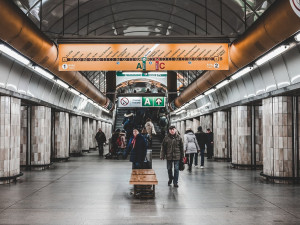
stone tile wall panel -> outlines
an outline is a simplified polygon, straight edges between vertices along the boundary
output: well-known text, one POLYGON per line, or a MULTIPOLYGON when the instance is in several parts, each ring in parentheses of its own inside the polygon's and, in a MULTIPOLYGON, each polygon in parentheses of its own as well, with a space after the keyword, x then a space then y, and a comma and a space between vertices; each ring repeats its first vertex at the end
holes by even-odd
POLYGON ((89 150, 89 118, 82 118, 82 142, 81 140, 82 146, 82 150, 86 150, 85 151, 89 150))
POLYGON ((21 121, 20 138, 20 165, 26 165, 27 155, 27 144, 28 132, 28 119, 27 110, 27 106, 21 106, 21 121))
POLYGON ((212 129, 210 130, 213 131, 213 116, 209 114, 210 115, 206 115, 200 116, 200 122, 199 120, 200 126, 202 126, 203 131, 206 132, 207 127, 208 128, 212 129))
POLYGON ((200 126, 200 122, 199 118, 193 118, 193 121, 192 130, 196 133, 199 126, 200 126))
POLYGON ((191 120, 186 120, 186 130, 190 128, 193 129, 193 121, 191 120))
MULTIPOLYGON (((213 113, 213 123, 214 143, 214 157, 219 158, 224 158, 224 159, 228 157, 227 150, 227 112, 220 111, 218 112, 213 113)), ((200 125, 201 123, 201 118, 200 120, 200 125)))
POLYGON ((56 158, 68 158, 69 156, 69 113, 63 112, 55 112, 55 130, 54 149, 54 153, 53 157, 56 158))
POLYGON ((255 141, 256 159, 256 165, 263 165, 263 136, 262 117, 262 106, 255 106, 255 141))
POLYGON ((73 154, 81 154, 82 152, 82 116, 70 115, 70 153, 73 154))
POLYGON ((186 129, 186 121, 181 121, 181 125, 180 128, 181 126, 180 134, 183 140, 184 140, 184 136, 186 129))
POLYGON ((51 144, 51 108, 46 107, 42 106, 32 106, 31 113, 31 165, 45 165, 50 164, 51 144))

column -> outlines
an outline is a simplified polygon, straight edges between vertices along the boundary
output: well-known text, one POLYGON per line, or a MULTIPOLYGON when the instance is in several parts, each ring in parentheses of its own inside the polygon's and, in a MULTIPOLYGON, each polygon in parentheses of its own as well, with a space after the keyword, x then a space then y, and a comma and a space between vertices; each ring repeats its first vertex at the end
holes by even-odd
POLYGON ((28 116, 27 112, 28 108, 27 106, 21 106, 21 120, 20 137, 20 165, 22 166, 26 166, 27 164, 27 147, 28 129, 28 116))
POLYGON ((106 131, 106 124, 103 120, 101 123, 102 130, 105 135, 107 140, 106 143, 108 143, 108 139, 106 131))
POLYGON ((181 132, 181 122, 179 121, 177 122, 176 123, 176 128, 179 133, 181 132))
POLYGON ((255 111, 255 129, 254 134, 255 132, 255 137, 254 144, 255 142, 255 147, 256 155, 255 153, 256 163, 256 167, 262 167, 263 163, 263 136, 262 117, 262 106, 256 106, 254 107, 255 111))
POLYGON ((279 96, 268 98, 263 100, 263 146, 263 171, 262 175, 275 182, 281 183, 285 183, 290 182, 287 178, 293 178, 293 166, 294 162, 293 159, 293 106, 292 97, 288 96, 279 96))
POLYGON ((186 129, 191 128, 193 131, 193 124, 192 120, 186 120, 186 129))
POLYGON ((228 156, 227 147, 227 112, 221 111, 213 113, 213 123, 214 143, 214 156, 215 160, 227 160, 228 156))
POLYGON ((200 119, 199 123, 202 128, 205 133, 207 128, 208 128, 212 129, 210 130, 213 131, 213 116, 210 114, 206 115, 200 116, 199 120, 200 119))
POLYGON ((243 168, 250 167, 251 169, 252 163, 252 139, 251 130, 252 126, 251 113, 251 106, 237 106, 231 108, 231 133, 232 161, 232 165, 237 168, 243 168))
POLYGON ((181 131, 180 132, 182 139, 184 139, 184 135, 186 130, 186 121, 181 121, 181 131))
POLYGON ((82 116, 70 115, 70 155, 73 156, 77 156, 82 154, 82 116))
POLYGON ((20 107, 21 102, 20 99, 13 98, 8 96, 0 96, 0 178, 6 179, 1 181, 0 180, 0 184, 7 183, 11 182, 19 176, 23 174, 20 173, 20 127, 20 121, 21 111, 20 107))
MULTIPOLYGON (((193 124, 192 128, 195 133, 197 132, 198 128, 200 125, 200 120, 197 118, 193 118, 193 124)), ((205 133, 205 130, 204 131, 205 133)))
POLYGON ((93 149, 94 147, 94 142, 93 140, 94 136, 93 123, 93 119, 90 118, 89 121, 88 137, 89 139, 89 149, 93 149))
POLYGON ((51 144, 51 108, 46 107, 42 106, 32 106, 31 113, 31 166, 34 166, 36 168, 42 169, 50 164, 51 144))
POLYGON ((81 141, 82 145, 82 151, 86 151, 89 152, 89 118, 82 118, 82 137, 81 135, 82 139, 81 141))
POLYGON ((57 160, 68 159, 69 157, 69 113, 63 112, 55 112, 55 125, 54 144, 54 150, 53 159, 57 160))

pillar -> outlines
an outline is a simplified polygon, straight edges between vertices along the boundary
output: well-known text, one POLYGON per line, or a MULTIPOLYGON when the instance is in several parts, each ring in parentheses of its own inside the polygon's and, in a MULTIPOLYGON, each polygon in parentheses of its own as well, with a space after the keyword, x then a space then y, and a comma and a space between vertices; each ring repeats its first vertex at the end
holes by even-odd
POLYGON ((293 97, 287 96, 278 96, 269 98, 263 100, 262 110, 263 116, 263 171, 262 175, 267 178, 275 182, 282 183, 290 182, 289 177, 291 181, 295 175, 293 172, 293 166, 295 162, 293 150, 297 150, 299 154, 299 148, 293 149, 293 130, 294 126, 293 125, 297 126, 298 121, 294 119, 294 125, 293 122, 293 97))
POLYGON ((227 127, 227 112, 223 111, 213 112, 213 124, 214 144, 214 156, 215 160, 226 160, 228 159, 227 142, 228 144, 227 127))
POLYGON ((115 101, 116 93, 115 95, 116 89, 116 71, 107 71, 106 74, 106 95, 111 101, 112 102, 114 103, 115 101))
POLYGON ((208 128, 212 129, 210 130, 213 131, 213 116, 210 114, 206 115, 200 116, 199 121, 200 125, 202 128, 205 133, 207 128, 208 128))
POLYGON ((82 153, 82 118, 81 116, 71 115, 70 116, 70 155, 72 156, 81 155, 82 153))
POLYGON ((252 106, 237 106, 231 108, 231 133, 232 161, 232 165, 237 168, 243 168, 250 167, 251 169, 252 163, 252 129, 252 106))
POLYGON ((256 155, 255 153, 256 162, 256 166, 258 167, 262 167, 263 165, 263 136, 262 117, 262 106, 256 106, 254 107, 255 113, 255 117, 254 115, 255 121, 255 132, 254 130, 255 137, 254 144, 255 142, 255 147, 256 155))
POLYGON ((28 161, 27 160, 27 150, 28 150, 27 146, 28 142, 27 143, 28 135, 28 112, 27 114, 28 107, 26 106, 21 106, 21 120, 20 137, 20 165, 22 166, 26 166, 28 161))
POLYGON ((31 166, 41 169, 50 164, 51 144, 51 108, 43 106, 32 106, 31 113, 31 166))
POLYGON ((0 178, 5 180, 0 180, 0 184, 5 183, 9 183, 13 181, 17 177, 21 175, 20 170, 20 121, 21 111, 20 107, 21 101, 15 98, 7 96, 0 96, 0 178))
POLYGON ((101 123, 101 127, 103 132, 105 135, 107 140, 106 143, 108 143, 108 138, 106 132, 106 124, 103 120, 101 123))
POLYGON ((176 123, 176 127, 177 131, 181 134, 181 122, 179 121, 177 122, 176 123))
POLYGON ((55 125, 54 142, 54 151, 53 158, 54 160, 67 159, 69 158, 69 113, 63 112, 55 112, 55 122, 54 127, 55 125))
POLYGON ((96 137, 96 120, 92 119, 89 119, 89 148, 91 149, 95 149, 97 145, 96 142, 95 135, 96 137))
MULTIPOLYGON (((197 118, 193 118, 193 123, 192 130, 196 133, 198 129, 198 128, 200 125, 200 120, 197 118)), ((204 131, 205 133, 205 130, 204 131)))
POLYGON ((82 137, 81 141, 82 145, 82 151, 89 151, 89 118, 82 118, 82 134, 81 138, 82 137))
POLYGON ((167 71, 167 84, 168 98, 168 102, 170 103, 175 100, 175 99, 177 96, 177 73, 174 71, 167 71))
POLYGON ((181 131, 180 132, 182 139, 184 139, 184 135, 186 130, 186 121, 181 121, 181 131))
POLYGON ((193 124, 192 120, 186 120, 186 129, 191 128, 193 131, 193 124))

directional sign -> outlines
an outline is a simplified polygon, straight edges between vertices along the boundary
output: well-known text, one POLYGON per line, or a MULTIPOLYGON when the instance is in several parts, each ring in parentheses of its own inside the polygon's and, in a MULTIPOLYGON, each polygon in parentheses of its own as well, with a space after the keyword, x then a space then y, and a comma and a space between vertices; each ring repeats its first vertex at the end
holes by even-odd
POLYGON ((118 100, 118 107, 123 108, 128 108, 145 107, 165 107, 165 97, 119 97, 118 100))

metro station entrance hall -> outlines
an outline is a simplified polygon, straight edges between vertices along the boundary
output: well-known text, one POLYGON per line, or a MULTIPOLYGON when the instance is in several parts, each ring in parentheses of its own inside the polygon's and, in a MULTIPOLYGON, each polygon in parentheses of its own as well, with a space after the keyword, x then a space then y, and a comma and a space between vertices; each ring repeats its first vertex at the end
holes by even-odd
POLYGON ((0 225, 45 225, 142 224, 273 225, 300 225, 300 66, 300 2, 294 0, 107 0, 0 0, 0 225))

